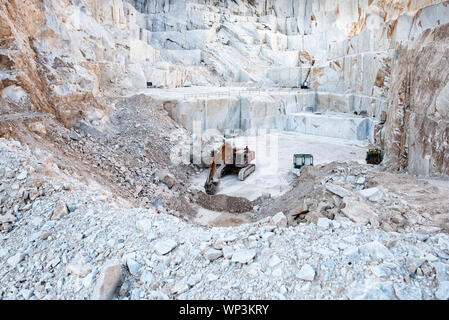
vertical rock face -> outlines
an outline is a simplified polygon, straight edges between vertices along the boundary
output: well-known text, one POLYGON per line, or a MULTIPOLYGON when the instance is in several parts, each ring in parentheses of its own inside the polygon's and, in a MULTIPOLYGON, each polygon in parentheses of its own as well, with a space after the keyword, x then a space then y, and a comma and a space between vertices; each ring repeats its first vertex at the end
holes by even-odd
MULTIPOLYGON (((379 119, 382 112, 388 112, 386 129, 382 132, 389 161, 398 167, 416 173, 448 172, 446 155, 449 85, 446 77, 447 53, 445 27, 449 22, 449 1, 433 0, 365 0, 330 1, 310 0, 83 0, 76 1, 32 0, 26 1, 0 1, 0 96, 6 100, 15 92, 22 90, 29 109, 53 113, 62 121, 68 124, 83 117, 95 114, 95 121, 108 122, 107 107, 101 104, 104 91, 144 89, 148 81, 160 87, 239 85, 297 88, 303 84, 310 69, 309 86, 314 89, 312 107, 324 110, 352 113, 366 112, 369 116, 379 119)), ((296 102, 296 109, 303 110, 302 98, 296 102)))
POLYGON ((398 50, 398 55, 393 74, 393 82, 389 112, 389 121, 386 128, 386 150, 392 164, 396 164, 399 168, 408 170, 415 174, 426 175, 430 173, 442 173, 449 174, 449 120, 448 115, 449 98, 447 93, 449 80, 449 25, 447 24, 425 32, 413 43, 398 50))
POLYGON ((43 10, 42 2, 37 0, 31 0, 26 2, 13 0, 13 1, 0 1, 0 91, 11 86, 18 85, 26 91, 31 99, 35 107, 50 111, 48 100, 44 95, 45 85, 42 81, 42 75, 37 63, 37 56, 31 41, 40 28, 45 24, 45 16, 43 10))

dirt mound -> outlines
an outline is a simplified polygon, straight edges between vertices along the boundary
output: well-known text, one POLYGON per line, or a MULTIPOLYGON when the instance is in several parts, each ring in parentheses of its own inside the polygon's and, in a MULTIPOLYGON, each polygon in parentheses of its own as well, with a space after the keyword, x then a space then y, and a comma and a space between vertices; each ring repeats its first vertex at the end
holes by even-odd
POLYGON ((270 216, 281 211, 286 215, 289 225, 295 225, 302 222, 316 222, 321 216, 333 220, 347 219, 364 224, 369 224, 374 227, 379 227, 385 231, 430 233, 447 232, 449 225, 448 211, 449 203, 447 196, 449 189, 444 180, 438 185, 434 185, 428 181, 424 181, 406 174, 388 172, 385 167, 360 164, 353 162, 348 163, 334 162, 328 164, 312 167, 303 167, 301 176, 294 180, 291 190, 280 197, 271 199, 261 203, 258 215, 262 217, 270 216))
POLYGON ((287 214, 296 210, 301 207, 306 200, 313 199, 311 202, 319 202, 319 199, 324 198, 324 191, 321 187, 321 181, 327 176, 331 175, 333 170, 334 170, 344 163, 333 162, 329 164, 310 167, 306 166, 301 169, 301 175, 293 181, 291 190, 280 197, 274 198, 264 202, 261 206, 259 213, 261 217, 270 216, 281 211, 287 214))
POLYGON ((202 192, 198 193, 197 203, 201 206, 206 209, 220 212, 241 213, 252 211, 253 207, 252 202, 246 198, 238 197, 234 197, 226 195, 208 195, 202 192))

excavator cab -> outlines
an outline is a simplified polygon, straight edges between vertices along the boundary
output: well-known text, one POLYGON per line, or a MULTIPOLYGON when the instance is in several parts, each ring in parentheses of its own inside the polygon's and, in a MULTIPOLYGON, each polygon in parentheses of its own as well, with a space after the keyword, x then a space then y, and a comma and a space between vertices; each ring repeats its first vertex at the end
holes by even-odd
POLYGON ((366 160, 367 164, 373 164, 377 165, 381 163, 383 159, 383 153, 380 149, 376 148, 372 149, 369 149, 366 155, 366 160))
POLYGON ((300 169, 304 166, 313 166, 313 155, 309 154, 294 154, 293 159, 294 168, 296 169, 300 169))

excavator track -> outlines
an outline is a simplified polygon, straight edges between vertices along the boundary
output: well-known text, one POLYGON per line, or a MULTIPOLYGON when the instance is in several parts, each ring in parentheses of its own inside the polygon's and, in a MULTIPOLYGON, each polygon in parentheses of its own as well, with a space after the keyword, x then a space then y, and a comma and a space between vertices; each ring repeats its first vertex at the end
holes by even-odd
POLYGON ((238 179, 241 181, 243 181, 250 175, 255 171, 255 164, 249 164, 249 165, 241 169, 238 174, 238 179))
POLYGON ((216 171, 215 176, 219 179, 220 179, 225 175, 228 173, 229 169, 225 164, 220 165, 216 171))

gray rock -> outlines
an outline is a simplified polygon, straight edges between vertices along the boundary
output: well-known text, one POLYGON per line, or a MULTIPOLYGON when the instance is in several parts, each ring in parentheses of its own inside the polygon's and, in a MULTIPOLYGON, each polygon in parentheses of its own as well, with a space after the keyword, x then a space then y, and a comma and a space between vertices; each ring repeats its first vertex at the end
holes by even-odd
POLYGON ((341 213, 347 217, 351 220, 357 223, 368 224, 375 220, 377 216, 376 212, 371 208, 373 207, 369 205, 359 196, 351 196, 344 197, 343 201, 345 206, 341 209, 341 213))
POLYGON ((64 201, 61 200, 56 203, 56 204, 51 217, 50 219, 52 220, 56 220, 61 218, 68 214, 69 212, 67 206, 64 201))
POLYGON ((92 300, 108 300, 112 299, 117 292, 119 288, 121 282, 122 272, 122 268, 121 264, 117 261, 109 261, 105 263, 105 264, 97 280, 92 296, 92 300))
POLYGON ((187 281, 187 283, 189 286, 193 286, 200 282, 202 277, 202 275, 200 274, 197 274, 190 276, 187 281))
POLYGON ((15 215, 13 215, 11 211, 3 215, 0 215, 0 223, 9 223, 13 222, 18 219, 17 218, 15 215))
POLYGON ((442 250, 438 248, 434 248, 434 250, 437 256, 443 259, 448 260, 449 260, 449 254, 448 254, 442 250))
POLYGON ((168 240, 164 240, 158 241, 155 245, 155 249, 157 254, 162 255, 168 254, 170 252, 175 248, 177 247, 177 243, 173 240, 169 239, 168 240))
POLYGON ((297 274, 297 277, 300 279, 308 281, 313 281, 313 280, 315 277, 315 271, 312 266, 308 265, 310 264, 306 264, 304 265, 303 265, 297 274))
POLYGON ((445 281, 441 282, 436 292, 435 291, 435 296, 440 300, 449 300, 449 281, 445 281))
POLYGON ((348 175, 345 180, 348 182, 352 182, 351 183, 355 181, 356 177, 352 175, 348 175))
POLYGON ((363 283, 360 282, 353 285, 348 291, 348 295, 349 299, 354 300, 390 300, 394 299, 394 291, 392 282, 375 282, 367 280, 363 283))
POLYGON ((141 267, 141 265, 133 259, 132 258, 128 258, 126 261, 127 266, 129 271, 133 276, 137 276, 139 271, 141 267))
POLYGON ((70 213, 75 211, 77 207, 77 204, 72 202, 66 204, 68 209, 70 213))
POLYGON ((209 261, 213 261, 217 259, 223 255, 222 251, 221 250, 217 250, 212 248, 210 248, 206 251, 205 255, 206 257, 209 261))
POLYGON ((78 135, 74 132, 70 132, 68 135, 69 138, 75 141, 79 140, 79 139, 78 135))
POLYGON ((272 224, 273 224, 278 227, 287 227, 287 219, 283 212, 278 212, 277 214, 272 217, 272 224))
POLYGON ((174 295, 178 295, 183 293, 189 290, 189 286, 185 283, 184 282, 180 282, 176 284, 175 285, 171 290, 171 293, 174 295))
POLYGON ((350 246, 344 249, 342 254, 345 256, 353 263, 359 260, 359 250, 357 246, 350 246))
POLYGON ((0 251, 0 258, 2 258, 9 254, 9 249, 7 248, 1 248, 0 251))
POLYGON ((33 289, 22 289, 20 293, 25 300, 28 300, 32 297, 33 293, 33 289))
POLYGON ((273 255, 270 259, 268 263, 269 267, 272 268, 276 266, 282 262, 280 258, 276 255, 273 255))
POLYGON ((145 270, 142 274, 139 280, 145 284, 151 284, 154 280, 155 278, 153 274, 149 271, 145 270))
POLYGON ((409 273, 414 274, 419 267, 426 261, 426 259, 418 257, 408 257, 406 260, 406 268, 409 273))
POLYGON ((394 287, 395 293, 397 297, 401 300, 422 300, 422 297, 423 298, 421 289, 419 288, 408 286, 402 286, 395 284, 394 287))
POLYGON ((274 233, 272 232, 266 232, 262 234, 262 240, 267 241, 269 241, 274 235, 274 233))
POLYGON ((23 180, 27 178, 27 171, 22 171, 17 177, 18 180, 23 180))
POLYGON ((7 262, 11 267, 15 267, 22 261, 23 261, 27 254, 25 253, 20 253, 20 252, 16 254, 8 259, 7 262))
POLYGON ((152 223, 150 219, 141 219, 136 222, 136 227, 140 230, 144 232, 151 232, 152 230, 152 223))
POLYGON ((82 283, 84 287, 89 288, 94 284, 95 276, 96 276, 98 272, 97 270, 93 270, 92 272, 87 275, 87 276, 83 278, 82 283))
POLYGON ((368 243, 359 247, 359 251, 363 254, 370 256, 371 258, 376 260, 381 259, 393 258, 393 255, 388 248, 387 248, 379 242, 378 241, 374 241, 369 243, 368 243))
POLYGON ((364 184, 366 180, 365 177, 360 177, 356 180, 356 184, 360 184, 358 185, 364 184))
POLYGON ((430 264, 435 268, 436 273, 436 277, 439 282, 449 281, 449 267, 448 265, 441 262, 434 262, 430 264))
POLYGON ((327 190, 334 194, 335 194, 340 197, 343 198, 349 195, 350 193, 349 191, 342 187, 334 184, 326 184, 325 187, 327 190))
POLYGON ((132 300, 140 300, 141 294, 141 292, 139 288, 135 288, 131 291, 130 298, 132 300))
POLYGON ((232 262, 242 263, 243 264, 248 263, 253 260, 253 259, 256 255, 256 251, 253 249, 241 249, 234 252, 231 259, 232 262))
POLYGON ((41 217, 31 217, 30 222, 30 224, 36 227, 37 227, 41 226, 44 221, 41 217))
POLYGON ((231 259, 234 252, 233 248, 229 246, 223 246, 222 251, 224 258, 229 259, 231 259))
POLYGON ((218 280, 219 277, 216 275, 212 273, 211 273, 207 275, 207 280, 208 282, 212 282, 218 280))
POLYGON ((381 265, 374 265, 376 266, 371 266, 370 268, 374 275, 375 275, 380 278, 383 277, 387 277, 391 275, 391 271, 390 269, 385 267, 381 265))
POLYGON ((169 188, 171 189, 174 185, 176 182, 176 180, 174 176, 167 170, 157 170, 155 174, 159 179, 161 181, 169 188))
POLYGON ((384 196, 385 192, 382 186, 378 186, 376 187, 370 188, 362 190, 359 191, 360 195, 366 199, 370 200, 368 201, 376 202, 380 201, 384 196))

